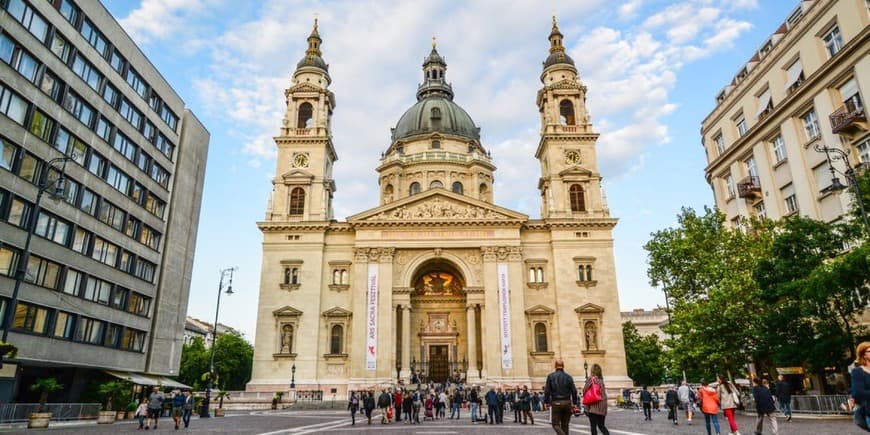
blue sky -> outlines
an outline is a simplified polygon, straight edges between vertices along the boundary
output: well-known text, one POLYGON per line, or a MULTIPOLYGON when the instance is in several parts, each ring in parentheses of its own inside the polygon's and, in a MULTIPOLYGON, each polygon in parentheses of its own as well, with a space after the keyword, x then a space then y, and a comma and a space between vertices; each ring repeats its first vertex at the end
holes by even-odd
POLYGON ((542 61, 547 55, 551 16, 555 11, 567 46, 588 89, 587 103, 595 129, 599 132, 598 154, 611 214, 621 219, 614 233, 620 304, 623 310, 663 305, 663 294, 648 284, 644 246, 654 231, 673 226, 681 207, 701 208, 712 203, 712 194, 704 178, 705 156, 700 144, 700 122, 713 107, 714 97, 798 4, 798 0, 570 0, 549 2, 496 0, 423 2, 399 1, 354 1, 112 0, 104 3, 210 131, 211 139, 188 314, 213 322, 220 269, 237 265, 232 296, 222 298, 220 322, 239 328, 253 341, 260 276, 262 236, 254 224, 263 218, 275 168, 273 136, 277 134, 284 108, 283 91, 304 51, 315 13, 319 17, 323 56, 329 64, 337 101, 333 134, 337 153, 335 211, 339 220, 377 205, 377 158, 389 145, 390 129, 415 101, 415 90, 422 77, 420 66, 430 47, 432 34, 437 35, 439 51, 446 59, 457 102, 467 110, 481 130, 483 145, 491 151, 496 166, 495 203, 539 218, 538 163, 533 157, 538 138, 539 121, 535 101, 542 61))

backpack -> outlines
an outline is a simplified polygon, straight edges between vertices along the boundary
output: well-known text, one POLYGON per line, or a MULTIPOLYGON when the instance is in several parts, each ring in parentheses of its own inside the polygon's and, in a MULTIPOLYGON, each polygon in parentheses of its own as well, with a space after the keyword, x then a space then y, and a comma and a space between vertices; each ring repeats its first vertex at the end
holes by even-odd
POLYGON ((351 399, 351 404, 354 406, 358 406, 359 402, 359 399, 355 396, 354 395, 351 399))
POLYGON ((694 390, 690 389, 689 390, 689 399, 691 402, 695 402, 697 399, 694 390))

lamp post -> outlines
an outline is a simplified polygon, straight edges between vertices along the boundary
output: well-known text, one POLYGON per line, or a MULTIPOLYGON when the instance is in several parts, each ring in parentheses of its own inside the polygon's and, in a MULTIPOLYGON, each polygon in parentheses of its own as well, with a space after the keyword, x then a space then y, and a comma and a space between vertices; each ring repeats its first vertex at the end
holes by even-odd
POLYGON ((13 291, 9 309, 3 323, 2 342, 7 341, 9 331, 12 325, 12 320, 17 309, 18 298, 20 287, 26 276, 30 253, 30 246, 32 238, 41 209, 40 205, 43 193, 51 187, 48 180, 48 176, 51 169, 59 170, 54 164, 63 163, 59 171, 59 175, 56 181, 53 185, 54 190, 52 196, 58 197, 63 195, 64 191, 65 165, 67 161, 72 159, 72 157, 65 156, 50 160, 46 165, 42 167, 38 182, 38 191, 32 211, 27 218, 26 227, 26 235, 24 248, 17 264, 13 291))
POLYGON ((846 169, 844 173, 849 187, 853 187, 855 191, 856 201, 858 204, 861 217, 868 235, 870 237, 870 222, 866 212, 862 194, 860 188, 860 184, 848 158, 848 154, 844 150, 816 144, 813 148, 818 152, 825 153, 827 161, 832 176, 831 185, 825 189, 831 191, 838 191, 848 188, 839 181, 837 175, 838 171, 833 166, 832 160, 841 160, 846 164, 846 169))
POLYGON ((200 414, 200 418, 209 418, 210 395, 214 376, 214 365, 215 351, 217 340, 217 334, 216 330, 218 322, 218 318, 220 303, 221 293, 224 289, 224 278, 229 274, 229 282, 225 291, 229 295, 233 294, 232 287, 233 272, 238 268, 235 267, 220 270, 220 278, 218 290, 218 294, 216 308, 215 319, 212 330, 212 338, 208 378, 206 386, 206 394, 201 407, 200 414))
POLYGON ((396 367, 397 381, 397 385, 400 384, 400 375, 401 365, 401 361, 397 359, 396 364, 395 369, 396 367))
POLYGON ((295 383, 295 370, 296 372, 295 360, 291 367, 291 378, 290 389, 294 389, 296 388, 295 383))
POLYGON ((588 378, 588 362, 584 360, 584 364, 583 364, 585 376, 585 378, 588 378))

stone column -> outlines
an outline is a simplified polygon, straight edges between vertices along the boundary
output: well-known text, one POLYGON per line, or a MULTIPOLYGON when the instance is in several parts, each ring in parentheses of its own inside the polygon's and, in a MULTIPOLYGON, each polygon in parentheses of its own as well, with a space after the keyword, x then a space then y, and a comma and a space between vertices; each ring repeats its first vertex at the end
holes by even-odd
POLYGON ((410 371, 411 349, 411 333, 410 335, 411 324, 410 320, 411 314, 411 309, 410 305, 404 305, 402 312, 402 357, 401 366, 402 364, 401 377, 407 382, 405 383, 410 384, 410 371))
POLYGON ((477 349, 477 335, 475 317, 475 309, 474 305, 469 305, 466 307, 467 321, 467 335, 468 339, 467 344, 468 371, 467 376, 467 380, 469 383, 475 380, 479 380, 478 376, 477 357, 476 353, 477 349))

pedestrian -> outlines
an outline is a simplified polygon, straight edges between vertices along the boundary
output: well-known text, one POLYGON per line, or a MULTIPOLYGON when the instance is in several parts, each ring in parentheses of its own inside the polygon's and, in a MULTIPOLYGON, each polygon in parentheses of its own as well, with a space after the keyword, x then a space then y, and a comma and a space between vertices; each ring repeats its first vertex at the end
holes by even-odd
POLYGON ((183 408, 185 399, 180 390, 175 390, 171 393, 172 395, 172 416, 175 426, 175 430, 178 430, 180 425, 183 412, 183 408))
POLYGON ((720 374, 717 377, 717 392, 719 396, 720 406, 729 424, 730 430, 729 435, 739 435, 738 426, 735 417, 735 409, 739 406, 740 402, 739 394, 737 388, 720 374))
POLYGON ((603 435, 609 435, 609 431, 605 426, 605 420, 607 412, 607 401, 606 388, 603 381, 602 370, 600 365, 596 363, 591 366, 591 375, 587 379, 583 389, 583 397, 585 398, 587 392, 595 388, 600 390, 601 400, 587 405, 587 415, 589 419, 592 435, 597 435, 599 428, 603 435))
POLYGON ((395 412, 395 421, 400 423, 402 416, 402 393, 401 388, 396 388, 393 397, 393 404, 395 412))
POLYGON ((504 411, 506 400, 506 396, 502 388, 499 388, 497 395, 498 404, 496 410, 496 424, 503 424, 504 411))
POLYGON ((693 415, 694 403, 694 395, 693 391, 689 387, 687 381, 684 380, 678 390, 678 394, 680 402, 683 406, 685 410, 687 419, 687 424, 691 425, 693 415))
POLYGON ((445 419, 446 415, 446 407, 449 401, 449 397, 445 391, 441 390, 439 394, 438 408, 437 415, 439 419, 445 419))
POLYGON ((513 395, 512 408, 514 412, 515 423, 522 423, 522 400, 520 386, 516 385, 513 395))
POLYGON ((192 394, 190 389, 184 389, 183 393, 185 400, 183 405, 183 409, 182 420, 185 428, 188 428, 192 414, 193 409, 195 404, 195 400, 192 394))
POLYGON ((572 412, 572 405, 579 406, 579 402, 576 387, 572 376, 564 372, 564 362, 560 357, 554 360, 554 372, 550 373, 545 381, 544 398, 544 402, 551 407, 551 424, 557 435, 567 435, 569 432, 569 425, 572 412))
POLYGON ((144 425, 146 419, 148 415, 148 404, 149 402, 147 398, 143 398, 140 403, 136 410, 136 416, 138 420, 139 424, 138 428, 139 430, 144 429, 148 429, 144 425))
POLYGON ((711 421, 716 435, 720 435, 720 428, 718 420, 718 414, 720 406, 720 400, 716 389, 712 388, 709 384, 709 382, 704 381, 699 391, 701 406, 701 410, 705 418, 705 426, 707 431, 707 435, 712 435, 711 430, 711 421))
POLYGON ((851 375, 851 397, 854 401, 858 412, 864 412, 866 424, 870 425, 870 408, 867 407, 870 405, 870 342, 865 341, 859 344, 856 351, 857 358, 855 362, 855 366, 850 373, 851 375))
POLYGON ((660 397, 658 392, 656 388, 653 388, 652 392, 651 393, 652 403, 652 407, 656 412, 660 412, 660 397))
POLYGON ((420 423, 419 413, 423 405, 423 398, 421 390, 418 388, 412 395, 412 420, 415 425, 420 423))
POLYGON ((478 410, 479 402, 478 404, 479 397, 477 387, 472 387, 468 399, 472 423, 476 423, 478 419, 478 410))
POLYGON ((678 425, 678 407, 680 402, 679 397, 677 390, 671 387, 665 392, 665 404, 668 409, 668 420, 672 420, 674 425, 678 425))
POLYGON ((493 425, 497 416, 498 396, 494 389, 495 388, 490 387, 490 390, 486 393, 485 398, 486 403, 487 407, 488 423, 493 425))
POLYGON ((461 387, 457 387, 453 394, 452 401, 451 415, 449 419, 460 419, 460 409, 462 401, 462 396, 461 387))
POLYGON ((350 412, 352 420, 352 425, 355 425, 355 416, 359 408, 359 399, 355 392, 351 392, 351 395, 348 402, 348 409, 350 412))
POLYGON ((791 400, 792 389, 790 384, 785 379, 783 374, 778 374, 778 380, 775 384, 776 394, 777 400, 779 401, 780 411, 786 418, 788 422, 792 419, 791 400))
POLYGON ((365 394, 363 401, 363 408, 365 412, 369 425, 371 425, 372 412, 375 407, 374 391, 370 391, 365 394))
POLYGON ((764 420, 767 419, 770 423, 771 428, 774 435, 778 433, 776 416, 773 414, 776 410, 773 397, 768 387, 764 386, 761 378, 757 377, 752 380, 756 384, 753 388, 753 395, 755 402, 757 415, 756 422, 756 434, 762 434, 764 420))
POLYGON ((633 407, 633 412, 637 412, 640 410, 639 399, 639 394, 637 390, 633 390, 630 394, 630 400, 632 409, 633 407))
POLYGON ((652 404, 653 398, 651 394, 647 389, 647 386, 643 386, 640 395, 640 400, 643 408, 644 416, 644 421, 651 421, 651 416, 652 404))
POLYGON ((386 424, 390 423, 386 409, 390 407, 392 402, 390 394, 384 389, 378 398, 377 403, 377 407, 382 411, 381 420, 381 424, 386 424))
POLYGON ((151 421, 153 420, 153 428, 157 429, 158 422, 162 409, 164 399, 165 401, 165 396, 160 390, 159 386, 153 386, 152 392, 149 396, 148 409, 147 413, 148 417, 146 421, 145 429, 148 430, 151 425, 151 421))
POLYGON ((413 410, 412 405, 413 403, 411 393, 407 391, 404 392, 402 403, 402 410, 404 414, 404 418, 405 424, 413 424, 412 414, 413 410))
POLYGON ((528 421, 530 424, 534 425, 534 417, 531 411, 531 395, 528 390, 528 387, 524 385, 521 393, 522 403, 523 420, 523 424, 527 424, 528 421))

